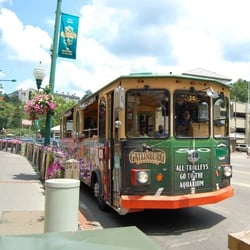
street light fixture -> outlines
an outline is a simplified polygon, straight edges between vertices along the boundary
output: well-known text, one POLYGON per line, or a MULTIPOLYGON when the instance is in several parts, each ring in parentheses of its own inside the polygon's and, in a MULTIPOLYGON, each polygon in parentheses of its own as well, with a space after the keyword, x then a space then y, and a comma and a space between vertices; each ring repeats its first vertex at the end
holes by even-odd
POLYGON ((42 66, 40 61, 39 67, 38 65, 37 69, 36 67, 33 72, 34 74, 35 80, 36 78, 37 89, 40 90, 42 82, 45 77, 45 70, 42 66))
MULTIPOLYGON (((36 83, 38 91, 41 89, 42 82, 45 77, 46 73, 45 75, 45 69, 42 67, 41 62, 39 64, 33 71, 34 76, 36 80, 36 83)), ((36 134, 36 141, 37 139, 37 134, 39 127, 39 120, 35 120, 36 134)))

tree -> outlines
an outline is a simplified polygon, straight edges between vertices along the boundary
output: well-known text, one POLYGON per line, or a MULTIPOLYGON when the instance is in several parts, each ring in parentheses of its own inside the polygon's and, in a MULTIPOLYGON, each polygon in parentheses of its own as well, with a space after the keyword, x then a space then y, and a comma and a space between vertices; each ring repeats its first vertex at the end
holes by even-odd
POLYGON ((4 127, 5 128, 21 128, 21 121, 24 113, 22 109, 22 105, 20 100, 16 96, 12 97, 9 97, 9 96, 5 94, 3 97, 3 99, 0 103, 0 129, 4 127))
POLYGON ((237 82, 230 84, 231 88, 231 92, 230 95, 231 99, 235 100, 236 101, 243 102, 247 102, 248 100, 248 90, 249 92, 248 86, 248 82, 244 80, 240 79, 237 82))
POLYGON ((87 99, 88 97, 92 95, 92 91, 91 90, 87 90, 85 93, 85 94, 82 98, 81 100, 83 101, 87 99))
POLYGON ((24 111, 23 110, 20 105, 19 105, 15 107, 12 114, 11 113, 11 118, 9 123, 9 127, 12 128, 21 128, 21 124, 24 111))
POLYGON ((76 104, 76 101, 67 101, 66 103, 65 99, 59 96, 55 95, 54 98, 56 105, 56 111, 54 115, 53 114, 53 119, 52 126, 55 126, 60 124, 60 120, 62 113, 63 113, 70 108, 76 104))
POLYGON ((0 102, 0 129, 3 128, 8 128, 9 126, 10 118, 10 114, 12 114, 14 109, 14 105, 11 103, 6 102, 4 98, 2 102, 0 102))

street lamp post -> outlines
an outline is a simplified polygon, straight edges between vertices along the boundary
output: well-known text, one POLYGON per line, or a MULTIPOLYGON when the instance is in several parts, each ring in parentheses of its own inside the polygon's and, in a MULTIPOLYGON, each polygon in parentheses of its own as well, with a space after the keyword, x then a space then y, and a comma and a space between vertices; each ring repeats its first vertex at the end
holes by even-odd
MULTIPOLYGON (((50 76, 49 83, 49 89, 45 92, 52 94, 54 94, 54 85, 55 77, 56 61, 57 57, 58 41, 59 26, 61 11, 61 6, 62 0, 57 0, 56 16, 55 21, 54 35, 53 42, 51 58, 50 76)), ((50 112, 47 112, 46 116, 46 120, 45 137, 44 144, 45 146, 50 145, 51 127, 52 121, 52 116, 50 112)), ((42 81, 45 76, 45 70, 40 66, 34 70, 34 73, 38 91, 41 87, 42 81)))
MULTIPOLYGON (((54 94, 54 83, 55 79, 56 61, 57 57, 58 41, 59 25, 61 12, 61 8, 62 0, 57 0, 56 15, 55 22, 54 33, 52 49, 51 60, 50 75, 49 86, 49 90, 51 94, 54 94)), ((45 139, 44 144, 45 146, 50 145, 51 128, 52 120, 51 122, 52 116, 50 112, 47 112, 46 118, 46 122, 45 139)))
POLYGON ((59 25, 60 21, 61 9, 62 0, 57 0, 56 14, 55 21, 54 34, 52 47, 51 52, 51 59, 50 76, 50 80, 49 84, 50 90, 53 95, 54 92, 54 85, 55 77, 56 63, 57 57, 58 43, 59 25))
MULTIPOLYGON (((39 65, 39 66, 35 68, 33 72, 34 74, 34 76, 36 80, 37 89, 40 90, 41 88, 42 82, 45 77, 46 73, 45 75, 45 70, 41 65, 41 61, 39 65)), ((39 124, 39 120, 35 120, 36 134, 36 141, 37 139, 37 135, 39 124)))
MULTIPOLYGON (((58 41, 59 26, 61 11, 61 6, 62 0, 57 0, 56 16, 55 20, 55 24, 53 42, 51 58, 50 76, 49 83, 49 89, 46 93, 54 94, 54 85, 55 77, 56 61, 57 57, 58 41)), ((45 137, 44 144, 45 146, 50 145, 51 128, 52 120, 52 116, 50 112, 47 112, 46 116, 46 120, 45 137)), ((41 68, 41 67, 34 70, 34 75, 36 70, 37 75, 35 75, 38 91, 41 87, 42 79, 42 75, 43 77, 45 76, 44 71, 41 68)))

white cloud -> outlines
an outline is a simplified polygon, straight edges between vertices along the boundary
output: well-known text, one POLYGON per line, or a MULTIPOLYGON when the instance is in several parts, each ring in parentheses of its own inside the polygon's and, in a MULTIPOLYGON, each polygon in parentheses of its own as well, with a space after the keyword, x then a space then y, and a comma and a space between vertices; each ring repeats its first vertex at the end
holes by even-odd
MULTIPOLYGON (((113 0, 93 0, 90 4, 83 6, 80 11, 80 18, 77 53, 77 59, 73 60, 58 58, 57 63, 55 83, 55 91, 76 94, 81 96, 88 90, 96 91, 105 84, 121 75, 133 72, 140 72, 181 73, 199 67, 207 69, 237 80, 239 78, 250 79, 250 56, 250 34, 248 30, 248 0, 228 1, 224 0, 218 1, 212 0, 208 1, 190 0, 159 0, 156 4, 150 1, 140 0, 136 2, 113 0)), ((3 54, 11 61, 17 60, 16 65, 22 65, 26 71, 26 75, 18 86, 34 87, 33 69, 40 60, 45 65, 49 75, 50 59, 50 46, 52 40, 46 31, 31 24, 25 25, 12 10, 2 8, 0 14, 1 45, 3 49, 3 54)), ((45 86, 49 81, 48 75, 44 81, 45 86)))
POLYGON ((35 84, 34 80, 28 79, 27 79, 23 81, 17 85, 17 89, 22 89, 24 90, 30 88, 34 88, 35 90, 36 86, 35 88, 35 84))
POLYGON ((0 17, 0 28, 2 31, 2 40, 4 40, 6 47, 12 52, 8 55, 12 59, 23 61, 48 61, 49 60, 49 56, 45 49, 49 49, 51 42, 50 38, 46 32, 37 27, 34 27, 30 25, 24 26, 21 22, 13 12, 7 9, 2 9, 0 17))

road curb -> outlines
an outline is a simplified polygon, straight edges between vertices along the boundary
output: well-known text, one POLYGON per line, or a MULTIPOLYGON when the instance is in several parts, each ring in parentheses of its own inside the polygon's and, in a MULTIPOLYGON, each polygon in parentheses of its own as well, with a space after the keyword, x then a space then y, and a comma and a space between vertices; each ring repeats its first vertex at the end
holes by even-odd
POLYGON ((90 230, 103 229, 100 223, 95 221, 88 221, 87 219, 81 211, 79 209, 78 213, 79 229, 80 230, 90 230))

